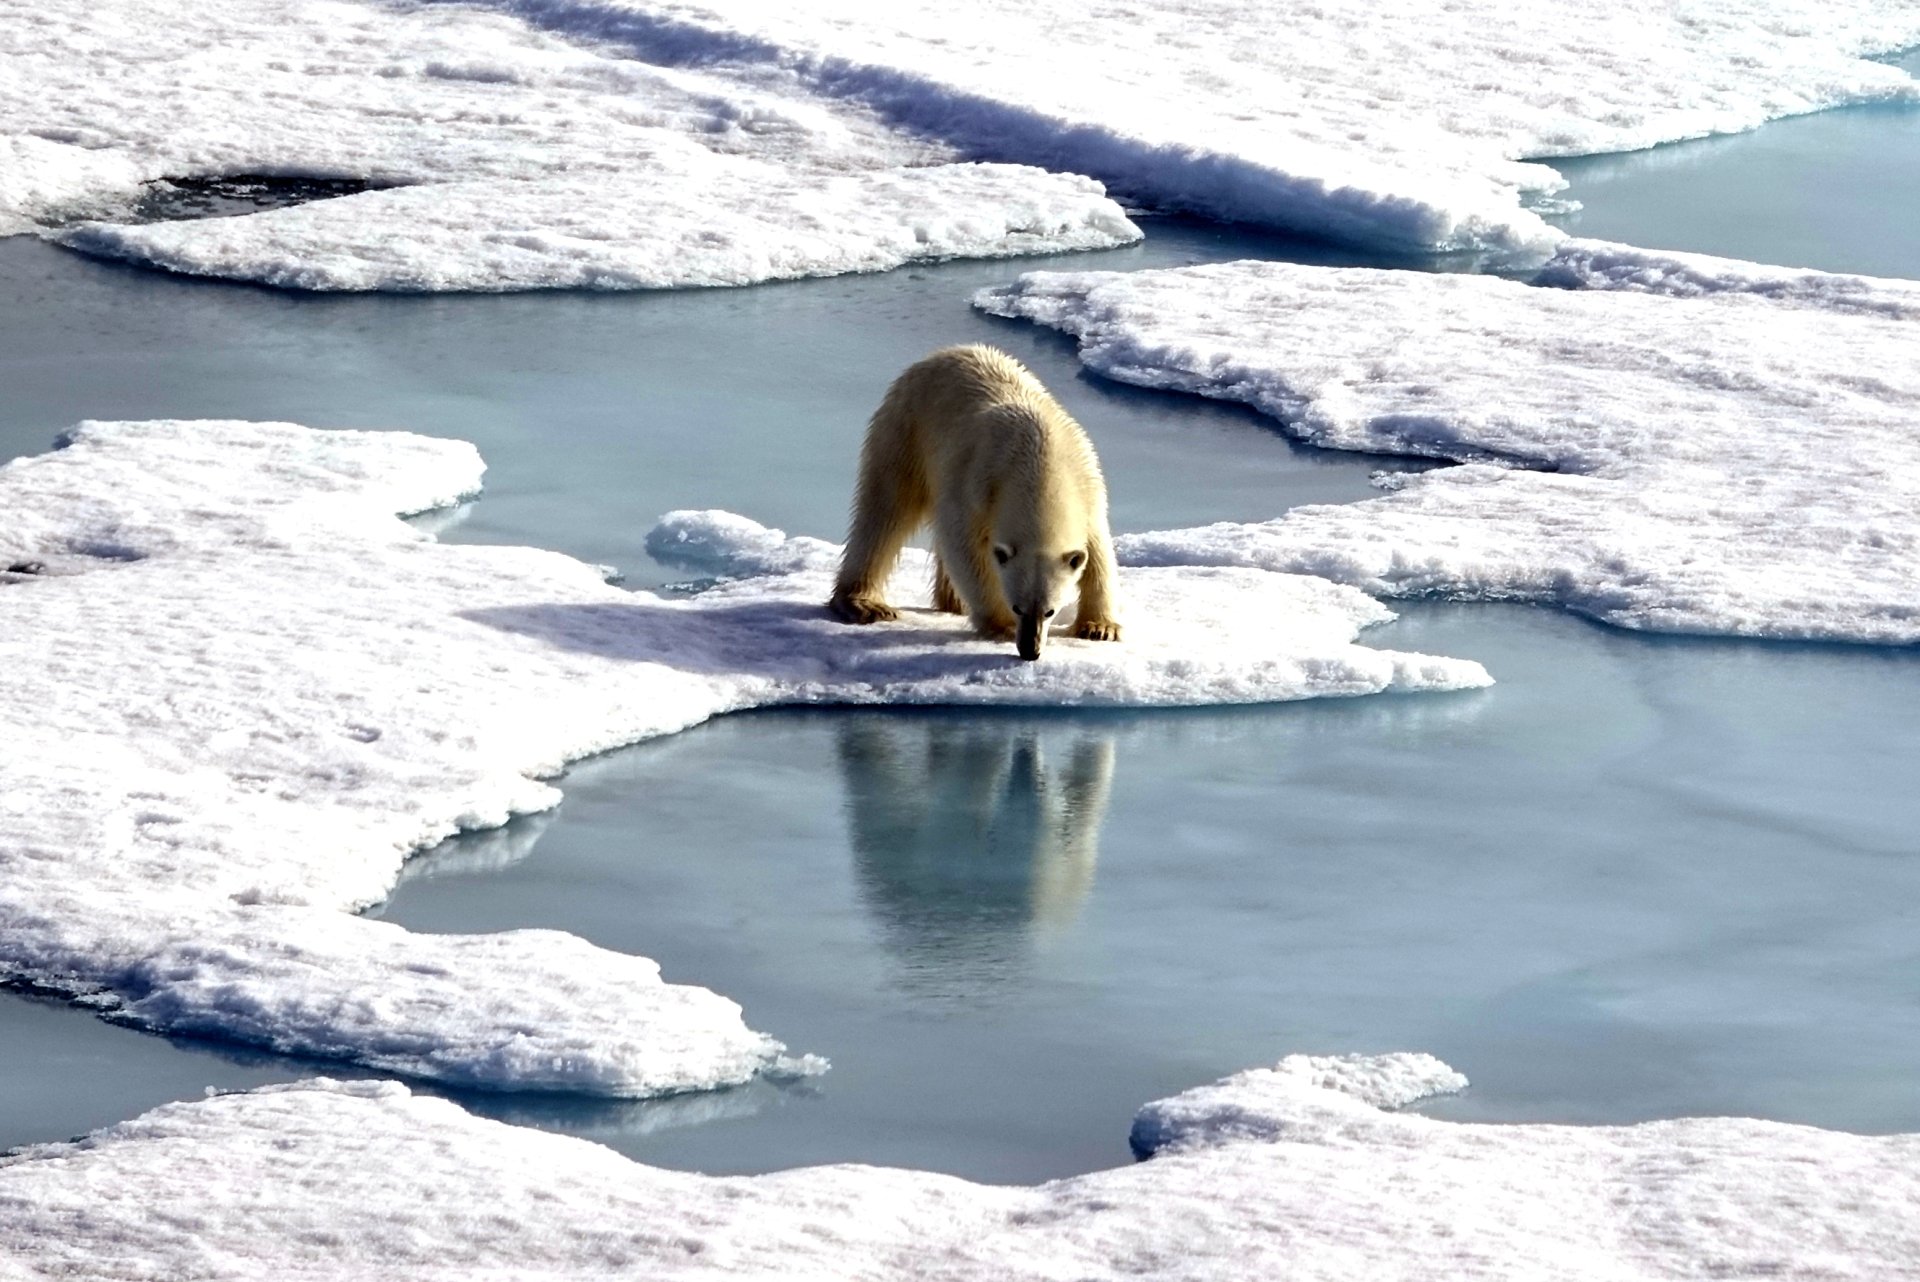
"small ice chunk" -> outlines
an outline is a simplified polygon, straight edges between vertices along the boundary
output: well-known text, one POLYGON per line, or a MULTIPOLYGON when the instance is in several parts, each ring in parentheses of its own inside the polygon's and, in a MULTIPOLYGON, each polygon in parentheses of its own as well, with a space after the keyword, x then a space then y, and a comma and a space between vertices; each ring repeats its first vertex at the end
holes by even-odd
POLYGON ((1466 1077, 1427 1054, 1398 1053, 1385 1055, 1289 1056, 1271 1069, 1252 1070, 1144 1106, 1136 1116, 1129 1141, 1137 1156, 1145 1157, 1176 1145, 1216 1145, 1234 1140, 1267 1140, 1286 1136, 1312 1112, 1323 1113, 1338 1106, 1328 1094, 1354 1101, 1355 1110, 1393 1110, 1435 1095, 1460 1091, 1468 1085, 1466 1077))
POLYGON ((647 553, 663 564, 718 578, 749 577, 805 571, 829 571, 836 567, 840 548, 823 540, 803 537, 790 539, 785 533, 721 509, 673 511, 662 515, 646 536, 647 553))

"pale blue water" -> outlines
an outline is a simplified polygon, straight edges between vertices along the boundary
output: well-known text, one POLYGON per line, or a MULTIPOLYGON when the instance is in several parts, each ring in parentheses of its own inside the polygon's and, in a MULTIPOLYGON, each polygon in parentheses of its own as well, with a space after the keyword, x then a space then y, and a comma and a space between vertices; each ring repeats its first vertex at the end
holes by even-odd
MULTIPOLYGON (((752 1024, 836 1062, 818 1081, 640 1105, 468 1097, 481 1112, 591 1135, 652 1161, 742 1171, 833 1159, 906 1163, 993 1179, 1029 1179, 1126 1161, 1127 1119, 1142 1101, 1295 1051, 1433 1050, 1471 1075, 1474 1089, 1431 1110, 1460 1118, 1594 1121, 1733 1111, 1861 1130, 1920 1129, 1920 870, 1906 754, 1920 719, 1912 653, 1637 638, 1537 610, 1415 607, 1379 641, 1483 659, 1501 683, 1477 694, 1158 715, 1028 715, 829 710, 736 717, 578 766, 558 812, 426 856, 383 911, 422 930, 555 925, 660 959, 670 976, 740 999, 752 1024)), ((678 506, 726 506, 796 531, 835 536, 862 421, 891 372, 934 345, 986 338, 1026 358, 1098 436, 1123 529, 1270 516, 1297 502, 1358 499, 1377 461, 1296 449, 1245 411, 1113 387, 1084 376, 1062 339, 972 313, 966 295, 1030 266, 1139 267, 1252 255, 1334 260, 1322 250, 1233 231, 1166 222, 1143 247, 1057 261, 975 264, 714 294, 316 299, 163 277, 90 262, 17 238, 0 247, 0 458, 34 451, 79 417, 272 416, 327 426, 397 426, 477 440, 493 465, 487 495, 447 537, 551 546, 660 582, 641 545, 654 514, 678 506)), ((1911 116, 1872 108, 1570 170, 1584 234, 1853 270, 1891 270, 1914 245, 1897 164, 1911 116), (1815 260, 1785 231, 1751 244, 1735 235, 1787 224, 1803 190, 1819 192, 1815 260), (1775 131, 1833 127, 1802 172, 1775 131), (1618 231, 1646 213, 1658 235, 1618 231)), ((308 1074, 314 1065, 126 1032, 64 1005, 0 994, 0 1146, 74 1134, 168 1099, 308 1074)))
MULTIPOLYGON (((1553 221, 1574 234, 1653 248, 1685 250, 1786 265, 1882 276, 1920 278, 1920 104, 1906 103, 1853 108, 1774 122, 1750 133, 1688 142, 1621 155, 1551 160, 1572 184, 1564 195, 1585 203, 1583 210, 1553 221)), ((1920 76, 1920 50, 1891 61, 1920 76)))
POLYGON ((852 466, 867 417, 894 373, 929 350, 952 342, 993 341, 1023 358, 1098 435, 1120 526, 1141 529, 1273 516, 1276 503, 1365 498, 1369 472, 1398 462, 1293 447, 1251 410, 1118 386, 1084 374, 1064 337, 973 311, 973 291, 1041 267, 1122 270, 1251 256, 1351 262, 1355 257, 1297 242, 1163 219, 1147 243, 1111 252, 953 265, 745 289, 642 294, 540 293, 502 296, 316 297, 167 276, 79 257, 21 237, 0 243, 0 459, 40 451, 79 418, 224 417, 289 420, 322 427, 394 427, 475 441, 489 464, 486 494, 457 533, 465 541, 543 545, 625 570, 636 585, 663 581, 643 549, 655 517, 677 507, 725 507, 787 530, 837 538, 844 532, 852 466))
POLYGON ((464 874, 462 841, 425 860, 382 914, 421 930, 553 926, 660 960, 669 979, 699 980, 743 1002, 750 1022, 836 1065, 804 1090, 747 1092, 713 1125, 652 1130, 650 1112, 512 1102, 509 1116, 589 1132, 647 1160, 708 1170, 749 1170, 825 1161, 912 1163, 988 1179, 1029 1180, 1125 1161, 1125 1123, 1139 1102, 1292 1052, 1432 1050, 1471 1076, 1475 1089, 1434 1112, 1493 1120, 1621 1121, 1696 1113, 1754 1114, 1859 1130, 1920 1129, 1920 934, 1919 800, 1910 789, 1908 747, 1920 731, 1920 654, 1645 639, 1522 608, 1425 606, 1380 635, 1382 641, 1484 659, 1501 683, 1487 692, 1175 714, 1037 715, 830 710, 738 716, 580 766, 556 815, 521 831, 520 863, 464 874))

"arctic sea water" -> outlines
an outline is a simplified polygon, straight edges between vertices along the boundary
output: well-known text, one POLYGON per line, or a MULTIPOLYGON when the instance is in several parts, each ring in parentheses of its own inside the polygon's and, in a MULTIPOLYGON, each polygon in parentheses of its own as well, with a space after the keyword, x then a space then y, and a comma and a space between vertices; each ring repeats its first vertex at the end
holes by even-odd
MULTIPOLYGON (((832 710, 740 716, 578 766, 561 810, 424 856, 383 912, 420 930, 552 925, 660 959, 668 975, 740 999, 750 1023, 836 1062, 818 1081, 636 1105, 466 1097, 478 1111, 594 1136, 650 1161, 726 1171, 859 1159, 1020 1181, 1125 1161, 1125 1123, 1139 1102, 1293 1051, 1432 1050, 1469 1073, 1474 1089, 1432 1111, 1467 1118, 1592 1121, 1731 1111, 1864 1130, 1920 1129, 1911 1073, 1920 1053, 1914 804, 1900 762, 1920 720, 1914 655, 1889 651, 1682 641, 1622 635, 1539 610, 1425 605, 1379 635, 1382 643, 1483 659, 1502 683, 1477 694, 1149 716, 832 710)), ((966 295, 1045 261, 952 266, 705 295, 307 299, 102 266, 17 238, 0 242, 0 457, 37 451, 79 417, 235 416, 416 430, 476 439, 493 466, 488 493, 444 537, 554 546, 651 584, 673 580, 640 546, 653 515, 676 506, 723 506, 798 532, 837 536, 861 422, 890 373, 937 343, 986 338, 1027 359, 1096 433, 1127 530, 1270 516, 1293 504, 1362 498, 1378 461, 1291 448, 1250 412, 1118 388, 1083 376, 1060 338, 972 314, 966 295)), ((1570 162, 1578 233, 1876 274, 1920 276, 1920 243, 1887 185, 1920 168, 1920 113, 1863 108, 1625 158, 1570 162)), ((59 1003, 0 996, 0 1146, 69 1135, 175 1097, 309 1074, 317 1066, 132 1034, 59 1003)), ((1144 246, 1064 262, 1123 269, 1252 255, 1358 261, 1288 242, 1156 221, 1144 246)))
MULTIPOLYGON (((1556 221, 1578 236, 1620 241, 1645 248, 1693 251, 1782 265, 1878 276, 1920 279, 1920 237, 1912 212, 1920 208, 1920 110, 1908 103, 1863 106, 1777 121, 1752 132, 1671 145, 1628 154, 1554 160, 1584 208, 1556 221)), ((1920 75, 1920 50, 1891 60, 1911 74, 1920 75)))

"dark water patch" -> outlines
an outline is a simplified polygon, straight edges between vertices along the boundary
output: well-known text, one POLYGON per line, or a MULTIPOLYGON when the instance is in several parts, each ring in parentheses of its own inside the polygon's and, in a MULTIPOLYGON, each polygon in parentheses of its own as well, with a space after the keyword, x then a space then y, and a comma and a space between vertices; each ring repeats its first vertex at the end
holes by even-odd
POLYGON ((365 178, 251 174, 160 179, 148 184, 131 212, 131 222, 161 222, 237 216, 347 196, 393 186, 365 178))

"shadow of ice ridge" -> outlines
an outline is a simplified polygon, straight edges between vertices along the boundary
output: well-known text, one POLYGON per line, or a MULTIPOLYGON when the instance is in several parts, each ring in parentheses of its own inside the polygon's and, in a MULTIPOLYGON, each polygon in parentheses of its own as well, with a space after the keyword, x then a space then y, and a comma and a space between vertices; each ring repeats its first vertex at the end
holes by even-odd
POLYGON ((415 1084, 415 1091, 442 1095, 473 1114, 508 1124, 551 1130, 563 1128, 567 1133, 590 1139, 617 1140, 649 1135, 669 1130, 745 1119, 793 1098, 811 1098, 819 1092, 808 1076, 785 1076, 775 1073, 741 1085, 635 1100, 588 1097, 462 1092, 415 1084))
MULTIPOLYGON (((429 849, 409 857, 400 871, 394 886, 446 877, 476 876, 501 872, 527 859, 553 819, 551 810, 513 817, 501 827, 460 833, 429 849)), ((366 913, 377 918, 381 914, 377 905, 366 913)))

